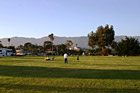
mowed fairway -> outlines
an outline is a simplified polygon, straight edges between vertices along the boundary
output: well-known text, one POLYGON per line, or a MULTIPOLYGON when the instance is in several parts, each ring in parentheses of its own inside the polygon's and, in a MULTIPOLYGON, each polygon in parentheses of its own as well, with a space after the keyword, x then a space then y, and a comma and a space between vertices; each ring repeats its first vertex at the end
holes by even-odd
POLYGON ((41 93, 47 93, 51 92, 54 93, 61 92, 66 93, 64 92, 73 93, 100 93, 104 92, 127 93, 140 93, 140 57, 106 57, 84 56, 80 56, 80 60, 78 61, 77 62, 76 57, 68 57, 68 64, 64 64, 64 60, 63 56, 56 56, 54 61, 44 61, 44 57, 38 57, 26 56, 24 57, 0 57, 0 93, 41 93))

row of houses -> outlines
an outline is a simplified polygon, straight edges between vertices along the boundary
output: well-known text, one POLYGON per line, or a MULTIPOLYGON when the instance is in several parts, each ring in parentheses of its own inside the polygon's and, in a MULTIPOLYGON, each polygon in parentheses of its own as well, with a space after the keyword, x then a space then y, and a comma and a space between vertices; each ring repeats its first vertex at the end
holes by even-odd
POLYGON ((0 56, 10 56, 14 55, 13 52, 13 50, 12 49, 0 48, 0 56))
MULTIPOLYGON (((30 53, 25 53, 23 49, 16 50, 16 53, 14 53, 12 49, 2 48, 0 48, 0 56, 22 56, 27 54, 28 55, 32 54, 30 53)), ((48 49, 42 54, 36 54, 39 55, 51 54, 55 54, 57 52, 55 51, 50 50, 52 49, 48 49)), ((80 47, 69 47, 69 51, 70 50, 80 51, 80 47)))
POLYGON ((22 56, 26 54, 22 51, 24 50, 16 50, 16 53, 14 53, 12 49, 2 48, 0 48, 0 56, 15 56, 15 55, 19 56, 17 55, 22 56))

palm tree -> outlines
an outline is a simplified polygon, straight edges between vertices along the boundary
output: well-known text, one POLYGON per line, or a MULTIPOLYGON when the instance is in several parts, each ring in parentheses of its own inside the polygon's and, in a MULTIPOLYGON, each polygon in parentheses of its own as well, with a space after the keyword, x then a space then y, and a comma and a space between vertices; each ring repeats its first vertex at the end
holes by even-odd
POLYGON ((11 39, 9 37, 8 39, 9 45, 10 47, 10 43, 11 39))
POLYGON ((52 52, 53 50, 53 44, 54 36, 52 32, 49 36, 48 34, 48 36, 52 42, 52 52))
POLYGON ((65 44, 67 47, 67 53, 68 51, 68 50, 71 46, 72 48, 73 42, 71 40, 67 40, 65 44))

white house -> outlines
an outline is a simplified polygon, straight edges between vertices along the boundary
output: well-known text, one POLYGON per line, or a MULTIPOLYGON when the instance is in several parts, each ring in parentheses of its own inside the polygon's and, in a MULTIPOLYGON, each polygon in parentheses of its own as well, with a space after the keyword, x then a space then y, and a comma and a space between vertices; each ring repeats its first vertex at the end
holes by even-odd
POLYGON ((16 55, 19 56, 24 56, 25 54, 23 49, 18 49, 20 50, 16 50, 16 55))
POLYGON ((14 54, 12 49, 0 48, 0 56, 12 56, 14 54))
POLYGON ((76 51, 80 51, 80 47, 74 47, 75 52, 76 51))

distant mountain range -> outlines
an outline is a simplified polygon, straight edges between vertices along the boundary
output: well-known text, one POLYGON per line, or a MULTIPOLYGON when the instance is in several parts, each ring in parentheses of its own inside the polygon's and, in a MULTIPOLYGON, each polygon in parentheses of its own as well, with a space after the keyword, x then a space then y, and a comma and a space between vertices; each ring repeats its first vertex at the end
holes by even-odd
MULTIPOLYGON (((71 40, 73 42, 73 46, 76 46, 77 43, 79 47, 84 48, 89 48, 88 43, 88 37, 87 36, 75 37, 61 37, 55 36, 54 43, 55 45, 59 44, 66 43, 67 40, 71 40)), ((33 44, 43 45, 44 41, 49 41, 49 39, 46 35, 46 37, 38 38, 32 38, 18 37, 12 37, 10 43, 12 45, 16 46, 16 47, 20 45, 24 45, 25 43, 30 42, 33 44)), ((5 46, 8 46, 9 45, 8 40, 8 38, 4 38, 0 39, 1 42, 2 40, 2 44, 5 46)), ((125 39, 125 36, 115 36, 115 41, 119 42, 120 41, 122 40, 120 39, 125 39)), ((132 36, 135 38, 139 40, 140 42, 140 36, 132 36)))

